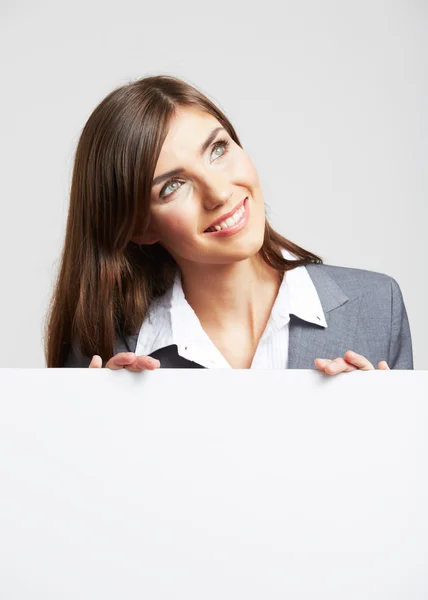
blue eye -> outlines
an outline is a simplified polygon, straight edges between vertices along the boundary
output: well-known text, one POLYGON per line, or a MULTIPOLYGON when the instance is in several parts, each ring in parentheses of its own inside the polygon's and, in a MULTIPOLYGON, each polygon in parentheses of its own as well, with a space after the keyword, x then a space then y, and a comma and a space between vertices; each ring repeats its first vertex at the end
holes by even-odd
MULTIPOLYGON (((221 158, 225 156, 229 149, 230 141, 225 139, 220 139, 214 143, 211 147, 213 151, 219 147, 223 146, 224 150, 223 154, 217 155, 217 158, 221 158)), ((168 187, 174 183, 180 183, 181 188, 181 182, 177 179, 171 179, 164 185, 159 194, 159 198, 166 198, 172 195, 179 187, 177 187, 167 194, 162 194, 168 187)))

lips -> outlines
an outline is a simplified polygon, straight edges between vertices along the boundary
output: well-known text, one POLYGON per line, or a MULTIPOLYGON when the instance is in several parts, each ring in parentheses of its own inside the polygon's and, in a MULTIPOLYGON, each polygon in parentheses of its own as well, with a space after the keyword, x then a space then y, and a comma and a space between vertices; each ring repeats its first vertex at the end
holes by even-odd
POLYGON ((242 207, 247 197, 241 201, 229 212, 223 215, 208 226, 204 231, 205 232, 212 227, 219 224, 229 218, 238 210, 242 207))

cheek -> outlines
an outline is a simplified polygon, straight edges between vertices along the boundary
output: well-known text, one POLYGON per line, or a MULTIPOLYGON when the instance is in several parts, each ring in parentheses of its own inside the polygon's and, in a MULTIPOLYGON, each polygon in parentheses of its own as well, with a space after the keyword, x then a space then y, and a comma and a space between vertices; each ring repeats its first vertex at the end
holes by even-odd
POLYGON ((173 210, 169 210, 164 214, 158 216, 157 225, 160 232, 166 237, 181 237, 185 231, 192 229, 192 219, 185 216, 182 211, 173 210))
POLYGON ((234 165, 234 178, 255 187, 259 185, 259 180, 257 171, 253 163, 250 158, 246 153, 242 151, 238 155, 234 165))

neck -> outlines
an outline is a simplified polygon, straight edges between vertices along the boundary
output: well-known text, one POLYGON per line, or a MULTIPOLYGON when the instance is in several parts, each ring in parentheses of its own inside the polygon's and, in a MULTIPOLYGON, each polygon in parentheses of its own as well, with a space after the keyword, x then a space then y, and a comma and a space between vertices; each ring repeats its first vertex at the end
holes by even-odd
POLYGON ((250 258, 230 264, 211 265, 189 264, 180 266, 183 291, 187 301, 198 317, 203 327, 221 333, 239 330, 246 331, 254 341, 258 340, 266 325, 281 284, 281 278, 279 273, 268 265, 257 254, 250 258))

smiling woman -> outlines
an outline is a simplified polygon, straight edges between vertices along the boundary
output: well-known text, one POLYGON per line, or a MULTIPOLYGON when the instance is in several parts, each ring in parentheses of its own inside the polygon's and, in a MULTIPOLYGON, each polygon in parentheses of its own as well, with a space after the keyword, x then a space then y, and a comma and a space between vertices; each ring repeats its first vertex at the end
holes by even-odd
POLYGON ((357 369, 413 368, 411 338, 407 316, 399 286, 393 278, 380 273, 323 264, 323 259, 280 235, 268 224, 266 205, 256 169, 229 120, 215 104, 194 87, 175 77, 160 75, 142 79, 113 90, 94 110, 82 131, 75 156, 66 233, 59 272, 46 323, 45 350, 47 367, 93 367, 126 368, 136 371, 148 368, 319 368, 330 374, 357 369))

